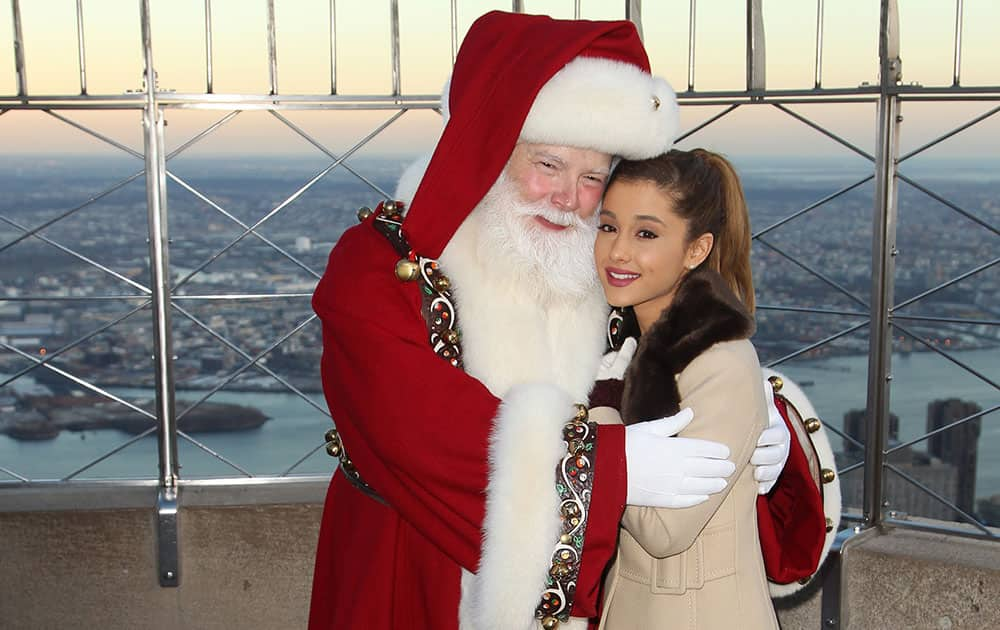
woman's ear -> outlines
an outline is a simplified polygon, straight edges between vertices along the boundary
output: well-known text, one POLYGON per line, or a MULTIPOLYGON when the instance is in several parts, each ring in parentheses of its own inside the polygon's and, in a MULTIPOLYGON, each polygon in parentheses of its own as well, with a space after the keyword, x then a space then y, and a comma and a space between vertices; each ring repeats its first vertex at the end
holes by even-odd
POLYGON ((710 233, 704 233, 689 243, 685 256, 685 267, 692 269, 696 268, 707 259, 712 250, 714 242, 714 236, 710 233))

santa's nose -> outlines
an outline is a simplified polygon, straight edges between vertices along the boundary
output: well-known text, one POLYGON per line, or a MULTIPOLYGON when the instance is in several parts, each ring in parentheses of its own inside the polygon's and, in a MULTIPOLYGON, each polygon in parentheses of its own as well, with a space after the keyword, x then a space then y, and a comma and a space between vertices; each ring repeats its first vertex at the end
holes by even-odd
POLYGON ((569 212, 574 212, 579 206, 579 196, 575 186, 567 183, 563 183, 554 190, 551 195, 551 199, 552 205, 561 210, 569 212))

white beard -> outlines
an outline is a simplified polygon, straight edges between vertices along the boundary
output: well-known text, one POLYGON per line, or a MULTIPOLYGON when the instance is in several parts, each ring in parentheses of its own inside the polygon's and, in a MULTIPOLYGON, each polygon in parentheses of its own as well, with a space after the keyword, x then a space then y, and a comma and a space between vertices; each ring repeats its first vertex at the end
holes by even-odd
POLYGON ((557 302, 578 301, 600 290, 593 257, 593 250, 597 229, 596 212, 594 220, 584 220, 574 213, 555 208, 545 202, 527 203, 521 201, 516 187, 504 171, 474 210, 469 219, 479 223, 478 253, 481 261, 503 264, 505 271, 534 292, 534 296, 542 305, 557 302), (548 230, 536 225, 535 216, 540 216, 554 224, 568 226, 562 230, 548 230))
POLYGON ((595 270, 592 251, 597 228, 569 213, 552 208, 542 208, 520 202, 512 184, 502 175, 455 233, 440 256, 443 270, 452 280, 466 371, 483 382, 495 395, 502 398, 515 383, 542 382, 558 385, 580 402, 586 401, 604 345, 607 306, 595 270), (565 230, 554 231, 535 225, 532 217, 540 214, 555 223, 570 224, 565 230))
MULTIPOLYGON (((481 564, 475 575, 462 569, 461 630, 538 629, 532 612, 546 583, 553 542, 559 537, 559 497, 550 481, 565 448, 561 440, 563 425, 572 413, 571 402, 586 403, 604 346, 607 306, 596 275, 592 249, 597 227, 557 209, 522 204, 509 181, 503 175, 456 231, 440 256, 443 271, 451 279, 466 372, 481 381, 502 402, 491 433, 490 469, 481 564), (568 228, 556 232, 534 224, 536 214, 568 228), (525 561, 509 562, 514 553, 525 561)), ((578 620, 568 628, 586 627, 586 622, 578 620)))

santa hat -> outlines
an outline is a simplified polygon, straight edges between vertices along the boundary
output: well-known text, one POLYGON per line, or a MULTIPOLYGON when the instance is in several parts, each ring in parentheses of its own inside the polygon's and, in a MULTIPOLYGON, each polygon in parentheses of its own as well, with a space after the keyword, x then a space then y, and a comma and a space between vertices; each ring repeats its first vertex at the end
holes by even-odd
POLYGON ((460 50, 442 103, 447 123, 409 207, 403 228, 411 247, 422 256, 437 258, 454 233, 498 178, 518 141, 585 148, 632 159, 650 158, 670 149, 678 129, 678 110, 675 95, 665 80, 650 75, 648 59, 633 23, 626 21, 555 20, 550 17, 492 11, 472 24, 460 50))

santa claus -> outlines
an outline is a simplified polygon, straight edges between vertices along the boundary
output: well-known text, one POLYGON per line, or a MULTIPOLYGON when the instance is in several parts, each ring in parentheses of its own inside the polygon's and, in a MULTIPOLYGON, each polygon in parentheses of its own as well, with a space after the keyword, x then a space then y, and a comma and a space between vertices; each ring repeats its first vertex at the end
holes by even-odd
MULTIPOLYGON (((475 21, 465 39, 444 98, 446 124, 434 153, 402 178, 397 199, 360 214, 361 224, 345 232, 333 251, 312 303, 323 324, 322 381, 338 433, 330 434, 330 451, 342 460, 327 495, 317 554, 309 628, 524 628, 582 623, 598 614, 600 578, 613 552, 624 504, 684 508, 722 489, 733 468, 724 445, 677 437, 677 418, 645 423, 642 432, 589 422, 586 405, 605 346, 606 307, 592 261, 595 215, 615 155, 639 160, 668 150, 677 132, 677 103, 668 83, 650 75, 647 56, 631 22, 561 21, 546 17, 492 12, 475 21)), ((789 436, 780 422, 755 459, 768 487, 782 468, 789 436)))

